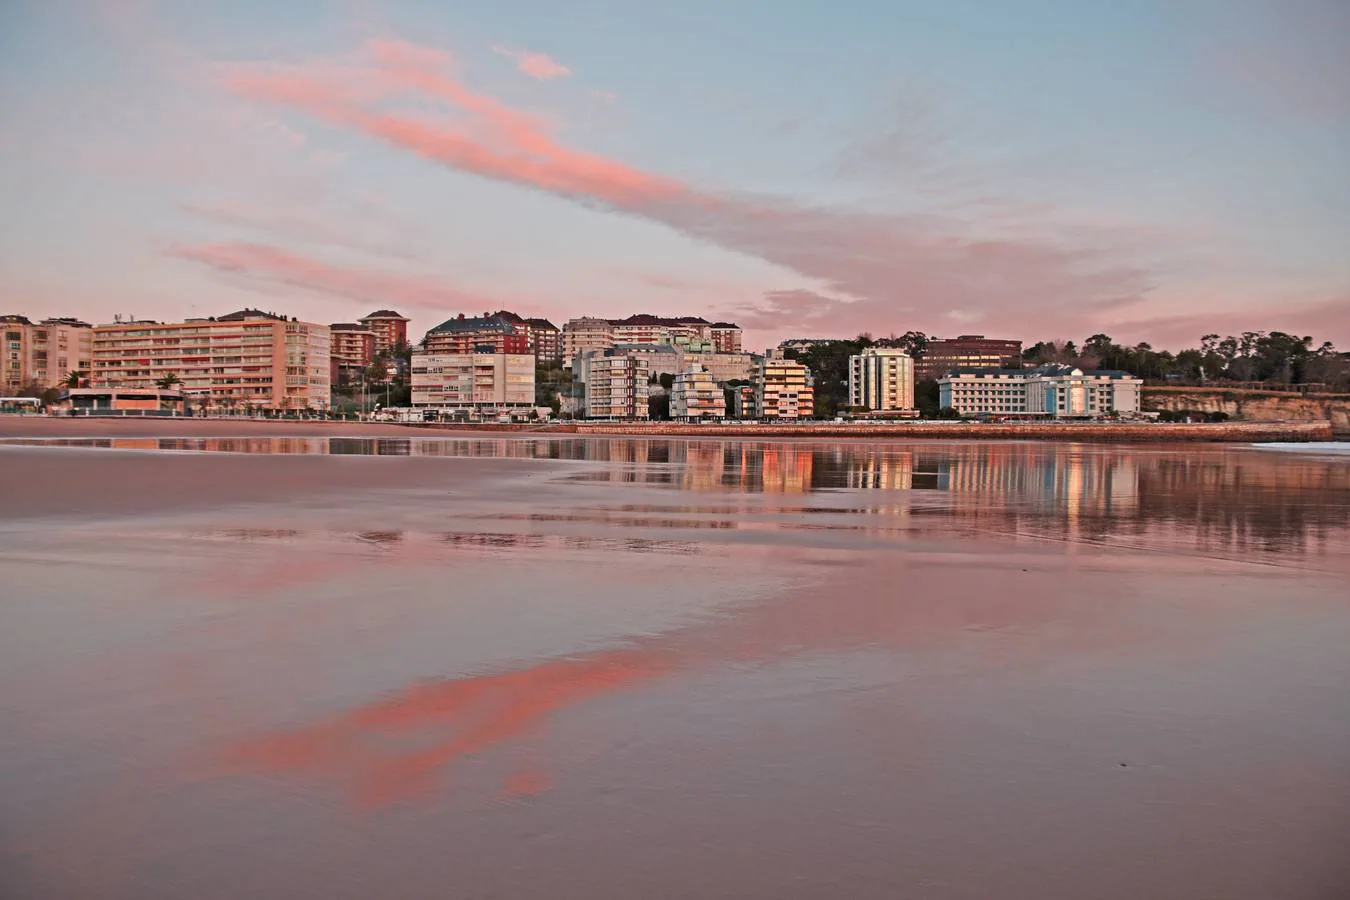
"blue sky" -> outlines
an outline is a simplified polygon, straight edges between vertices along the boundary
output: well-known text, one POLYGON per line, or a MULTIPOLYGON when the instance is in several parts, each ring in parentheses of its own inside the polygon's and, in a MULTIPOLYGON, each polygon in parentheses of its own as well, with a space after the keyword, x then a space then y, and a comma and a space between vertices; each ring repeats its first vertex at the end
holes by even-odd
POLYGON ((504 307, 555 318, 645 311, 738 319, 758 346, 789 336, 922 331, 1079 339, 1096 331, 1170 347, 1195 342, 1202 332, 1283 328, 1350 345, 1350 6, 1335 0, 1144 2, 688 2, 472 2, 317 0, 181 4, 140 0, 17 0, 0 9, 0 184, 11 214, 0 227, 0 275, 7 311, 108 321, 115 312, 170 319, 256 305, 319 321, 347 321, 379 305, 403 308, 419 331, 452 314, 504 307))

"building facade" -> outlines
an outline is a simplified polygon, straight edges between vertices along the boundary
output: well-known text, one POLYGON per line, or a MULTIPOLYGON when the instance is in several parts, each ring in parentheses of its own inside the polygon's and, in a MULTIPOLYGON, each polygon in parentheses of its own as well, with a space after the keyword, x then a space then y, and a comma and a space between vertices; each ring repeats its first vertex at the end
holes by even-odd
POLYGON ((445 355, 483 353, 517 355, 531 353, 527 336, 524 330, 501 316, 491 315, 480 317, 469 317, 461 314, 444 322, 427 332, 421 348, 430 354, 445 355))
POLYGON ((742 337, 742 330, 737 324, 728 322, 716 322, 711 325, 711 338, 714 344, 715 352, 729 354, 742 352, 743 348, 742 337))
POLYGON ((1000 416, 1024 418, 1097 418, 1138 413, 1142 380, 1121 371, 1086 371, 1068 366, 1052 365, 1029 369, 955 369, 939 380, 940 406, 954 409, 963 416, 1000 416))
POLYGON ((766 357, 759 362, 754 382, 756 412, 759 418, 790 420, 810 418, 814 415, 814 390, 809 369, 796 361, 766 357))
POLYGON ((93 327, 90 387, 152 389, 174 377, 189 404, 214 411, 250 409, 328 409, 331 395, 331 340, 328 326, 296 320, 248 308, 225 316, 174 323, 135 321, 93 327))
POLYGON ((575 360, 574 370, 577 380, 582 386, 581 412, 584 417, 594 419, 627 419, 648 417, 648 383, 651 377, 646 354, 609 354, 601 352, 579 354, 575 360))
POLYGON ((904 350, 872 347, 850 357, 848 382, 849 406, 876 411, 906 411, 914 408, 914 363, 904 350))
POLYGON ((748 382, 753 378, 757 368, 756 357, 749 353, 737 352, 718 352, 698 356, 693 360, 702 365, 720 384, 732 381, 748 382))
POLYGON ((569 320, 562 329, 562 337, 565 366, 572 366, 579 355, 606 350, 614 346, 615 342, 613 325, 608 320, 591 317, 582 317, 569 320))
POLYGON ((726 405, 724 393, 714 376, 698 363, 693 363, 675 376, 671 392, 670 414, 673 419, 687 421, 722 419, 726 417, 726 405))
POLYGON ((334 365, 332 377, 335 383, 340 380, 349 382, 354 379, 360 378, 365 369, 371 366, 375 359, 377 337, 374 331, 359 323, 334 323, 329 326, 331 338, 330 350, 334 365))
POLYGON ((73 372, 89 374, 92 357, 93 328, 90 324, 71 318, 49 318, 35 324, 22 315, 0 315, 0 380, 0 390, 12 393, 23 387, 34 386, 43 389, 62 387, 73 372))
POLYGON ((411 356, 411 399, 413 406, 434 408, 476 419, 521 411, 535 407, 535 356, 530 353, 439 353, 417 349, 411 356))
POLYGON ((499 310, 491 315, 508 322, 525 335, 528 351, 533 353, 539 362, 557 363, 562 361, 562 345, 561 332, 555 325, 545 318, 527 318, 506 310, 499 310))
POLYGON ((407 325, 410 320, 393 310, 386 309, 375 311, 360 319, 359 323, 375 334, 375 352, 389 354, 398 348, 407 345, 407 325))
POLYGON ((982 335, 963 335, 956 338, 929 340, 915 362, 915 380, 939 379, 952 369, 963 368, 1001 368, 1016 369, 1022 366, 1022 346, 1020 340, 990 339, 982 335))

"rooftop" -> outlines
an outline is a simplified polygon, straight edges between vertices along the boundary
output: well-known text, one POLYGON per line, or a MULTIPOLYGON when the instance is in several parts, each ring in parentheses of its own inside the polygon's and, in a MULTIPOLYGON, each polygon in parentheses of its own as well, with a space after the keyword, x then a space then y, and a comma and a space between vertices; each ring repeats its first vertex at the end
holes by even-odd
POLYGON ((287 321, 287 317, 273 312, 266 312, 251 308, 247 308, 216 317, 216 321, 226 322, 256 319, 267 319, 277 321, 287 321))
POLYGON ((330 330, 335 331, 373 333, 367 326, 359 323, 334 323, 329 326, 330 330))
POLYGON ((405 321, 409 320, 396 311, 388 309, 381 309, 373 312, 363 317, 360 321, 365 321, 375 319, 392 319, 405 321))
POLYGON ((499 331, 509 334, 516 333, 516 328, 514 324, 499 314, 479 317, 467 317, 462 314, 456 317, 448 320, 432 328, 429 333, 440 332, 476 332, 499 331))

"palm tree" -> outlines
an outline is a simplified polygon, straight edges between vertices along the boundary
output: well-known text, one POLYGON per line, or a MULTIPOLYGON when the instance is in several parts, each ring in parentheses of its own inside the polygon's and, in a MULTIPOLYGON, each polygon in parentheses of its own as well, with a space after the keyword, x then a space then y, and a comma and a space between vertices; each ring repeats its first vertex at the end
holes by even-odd
POLYGON ((81 371, 70 371, 63 384, 69 388, 80 388, 88 373, 81 371))
POLYGON ((156 381, 156 386, 162 390, 170 390, 183 383, 181 378, 176 372, 169 372, 156 381))

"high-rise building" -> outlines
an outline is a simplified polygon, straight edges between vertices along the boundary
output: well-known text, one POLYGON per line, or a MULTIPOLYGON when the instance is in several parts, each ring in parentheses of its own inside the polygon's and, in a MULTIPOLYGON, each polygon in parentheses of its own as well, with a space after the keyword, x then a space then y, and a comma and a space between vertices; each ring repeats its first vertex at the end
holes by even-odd
POLYGON ((62 387, 71 373, 81 372, 88 376, 91 364, 93 329, 89 324, 73 318, 49 318, 35 324, 22 315, 0 315, 0 331, 4 334, 0 349, 0 389, 15 390, 20 387, 31 385, 44 389, 62 387))
POLYGON ((850 356, 848 381, 849 405, 880 412, 910 410, 914 408, 914 362, 904 350, 871 347, 856 355, 850 356))
POLYGON ((546 318, 527 318, 510 311, 500 310, 492 315, 510 323, 525 335, 528 350, 535 355, 538 362, 557 363, 562 361, 562 343, 560 330, 546 318))
POLYGON ((564 366, 573 367, 575 358, 582 354, 609 349, 615 345, 614 327, 608 320, 591 317, 580 317, 569 320, 563 327, 562 334, 564 360, 564 366))
POLYGON ((721 419, 726 417, 726 405, 723 390, 711 373, 698 363, 693 363, 675 376, 671 392, 670 415, 675 420, 694 421, 708 419, 721 419))
POLYGON ((419 349, 412 352, 411 377, 411 399, 414 406, 435 408, 475 418, 520 412, 535 405, 535 356, 530 353, 442 353, 419 349))
POLYGON ((963 335, 953 339, 931 339, 926 344, 915 362, 915 380, 939 379, 953 368, 1019 368, 1022 364, 1022 346, 1020 340, 990 339, 982 335, 963 335))
POLYGON ((531 353, 526 331, 500 315, 489 315, 481 317, 468 317, 461 314, 431 329, 425 336, 422 347, 427 353, 445 355, 472 353, 521 354, 531 353))
POLYGON ((814 413, 814 389, 809 369, 796 361, 766 356, 759 361, 755 380, 755 400, 756 412, 760 418, 793 420, 812 417, 814 413))
POLYGON ((646 354, 627 355, 593 351, 580 354, 575 358, 574 374, 583 391, 581 411, 586 418, 599 419, 648 418, 648 384, 650 376, 646 354))
POLYGON ((209 409, 328 409, 331 390, 331 343, 329 327, 247 308, 225 316, 171 323, 133 321, 93 327, 91 387, 151 389, 176 377, 190 404, 204 404, 209 409))
POLYGON ((1065 365, 1049 365, 1031 369, 954 369, 938 381, 941 407, 955 409, 959 414, 1036 418, 1097 418, 1138 412, 1142 380, 1125 372, 1108 370, 1086 371, 1065 365))
POLYGON ((375 349, 377 353, 391 354, 396 348, 407 345, 407 325, 410 320, 393 310, 385 309, 373 312, 357 321, 375 334, 375 349))

